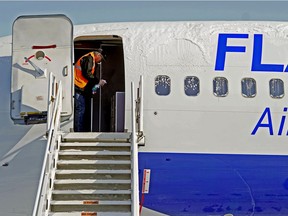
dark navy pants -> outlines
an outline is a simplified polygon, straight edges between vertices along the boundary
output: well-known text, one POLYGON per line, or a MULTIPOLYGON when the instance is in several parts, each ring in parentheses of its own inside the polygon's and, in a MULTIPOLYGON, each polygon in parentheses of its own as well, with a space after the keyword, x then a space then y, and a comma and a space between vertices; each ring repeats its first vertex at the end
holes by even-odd
POLYGON ((76 92, 75 93, 74 99, 75 103, 74 122, 74 131, 77 132, 84 132, 84 122, 85 104, 85 99, 84 95, 80 94, 76 92))

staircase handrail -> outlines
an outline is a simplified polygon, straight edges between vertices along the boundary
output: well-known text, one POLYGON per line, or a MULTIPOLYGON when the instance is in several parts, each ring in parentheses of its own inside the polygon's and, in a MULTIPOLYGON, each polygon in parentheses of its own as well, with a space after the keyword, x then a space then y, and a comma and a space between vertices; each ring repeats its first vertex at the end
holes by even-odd
POLYGON ((144 91, 143 75, 140 76, 139 86, 137 89, 136 109, 136 124, 137 136, 137 140, 138 144, 142 144, 143 145, 145 143, 144 138, 143 120, 143 107, 144 95, 144 91))
MULTIPOLYGON (((60 121, 61 117, 62 105, 62 85, 61 81, 60 81, 57 89, 57 83, 54 81, 52 85, 48 84, 57 90, 56 95, 55 99, 54 101, 54 97, 49 94, 49 99, 54 106, 50 106, 48 101, 48 109, 47 113, 51 113, 51 116, 47 116, 48 132, 47 144, 42 167, 38 188, 35 200, 33 212, 33 216, 44 215, 48 215, 49 210, 50 206, 50 200, 52 189, 55 172, 56 162, 57 158, 55 158, 55 151, 60 147, 56 145, 59 137, 60 121)), ((51 78, 48 82, 52 82, 51 78)))
POLYGON ((144 94, 143 87, 144 89, 143 82, 143 77, 141 74, 139 84, 139 88, 137 88, 137 92, 136 109, 136 113, 137 119, 136 118, 137 127, 136 125, 138 136, 144 135, 143 134, 143 100, 144 94))
POLYGON ((134 94, 134 84, 135 83, 131 82, 131 127, 132 132, 131 137, 131 157, 132 155, 131 162, 131 167, 132 173, 131 171, 132 177, 131 175, 132 185, 132 202, 131 211, 133 216, 139 216, 139 187, 138 166, 138 147, 137 140, 136 119, 136 113, 135 106, 136 102, 134 94))
POLYGON ((48 92, 48 98, 47 115, 47 122, 46 126, 47 131, 49 131, 51 122, 51 117, 53 110, 53 106, 55 101, 57 89, 57 84, 56 77, 52 74, 54 73, 50 73, 49 75, 48 92))

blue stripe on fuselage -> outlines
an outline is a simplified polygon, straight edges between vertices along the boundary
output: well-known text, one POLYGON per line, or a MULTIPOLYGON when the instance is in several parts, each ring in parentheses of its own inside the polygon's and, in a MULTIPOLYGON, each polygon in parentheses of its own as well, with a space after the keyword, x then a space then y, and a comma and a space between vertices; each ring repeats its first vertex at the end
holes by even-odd
POLYGON ((222 215, 230 213, 236 216, 252 215, 258 216, 263 215, 267 216, 275 215, 288 216, 288 156, 239 155, 205 154, 156 153, 139 153, 139 164, 140 174, 139 179, 141 188, 143 175, 143 169, 151 169, 151 178, 149 194, 145 194, 144 203, 145 207, 173 216, 182 216, 222 215))

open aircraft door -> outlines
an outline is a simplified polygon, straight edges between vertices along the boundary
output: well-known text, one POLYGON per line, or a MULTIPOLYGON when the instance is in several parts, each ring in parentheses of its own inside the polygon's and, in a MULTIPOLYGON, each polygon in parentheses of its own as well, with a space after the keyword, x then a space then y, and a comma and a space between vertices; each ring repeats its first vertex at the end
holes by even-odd
POLYGON ((21 16, 16 19, 13 24, 12 41, 12 64, 11 87, 11 117, 15 123, 24 124, 28 124, 45 122, 45 118, 47 118, 48 90, 49 74, 53 73, 57 81, 61 80, 63 88, 63 96, 62 119, 68 119, 72 116, 73 104, 73 79, 72 81, 73 73, 72 67, 73 57, 73 25, 70 19, 63 15, 38 15, 36 16, 21 16))

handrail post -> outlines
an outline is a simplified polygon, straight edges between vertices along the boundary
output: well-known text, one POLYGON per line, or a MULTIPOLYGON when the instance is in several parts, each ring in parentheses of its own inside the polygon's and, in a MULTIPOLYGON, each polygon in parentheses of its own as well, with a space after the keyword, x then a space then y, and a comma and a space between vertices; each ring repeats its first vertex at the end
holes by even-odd
POLYGON ((51 117, 51 115, 53 111, 52 109, 55 96, 55 77, 51 71, 49 75, 48 89, 48 93, 47 110, 47 125, 46 130, 48 131, 50 128, 50 124, 51 122, 49 121, 51 117))
POLYGON ((136 127, 136 118, 135 103, 134 88, 134 84, 135 83, 131 82, 131 128, 132 132, 131 136, 131 140, 132 160, 131 166, 132 170, 132 215, 135 216, 139 216, 139 194, 138 165, 138 148, 136 140, 137 140, 136 127))
POLYGON ((140 78, 139 93, 140 101, 139 114, 140 112, 139 121, 139 131, 137 132, 143 133, 143 100, 144 90, 143 92, 144 87, 143 84, 144 86, 143 81, 143 77, 141 74, 140 78))
POLYGON ((142 145, 146 142, 144 140, 143 117, 144 111, 143 113, 144 103, 143 104, 144 99, 144 92, 143 75, 141 75, 140 78, 139 82, 139 86, 137 89, 136 109, 136 123, 137 143, 142 145))

